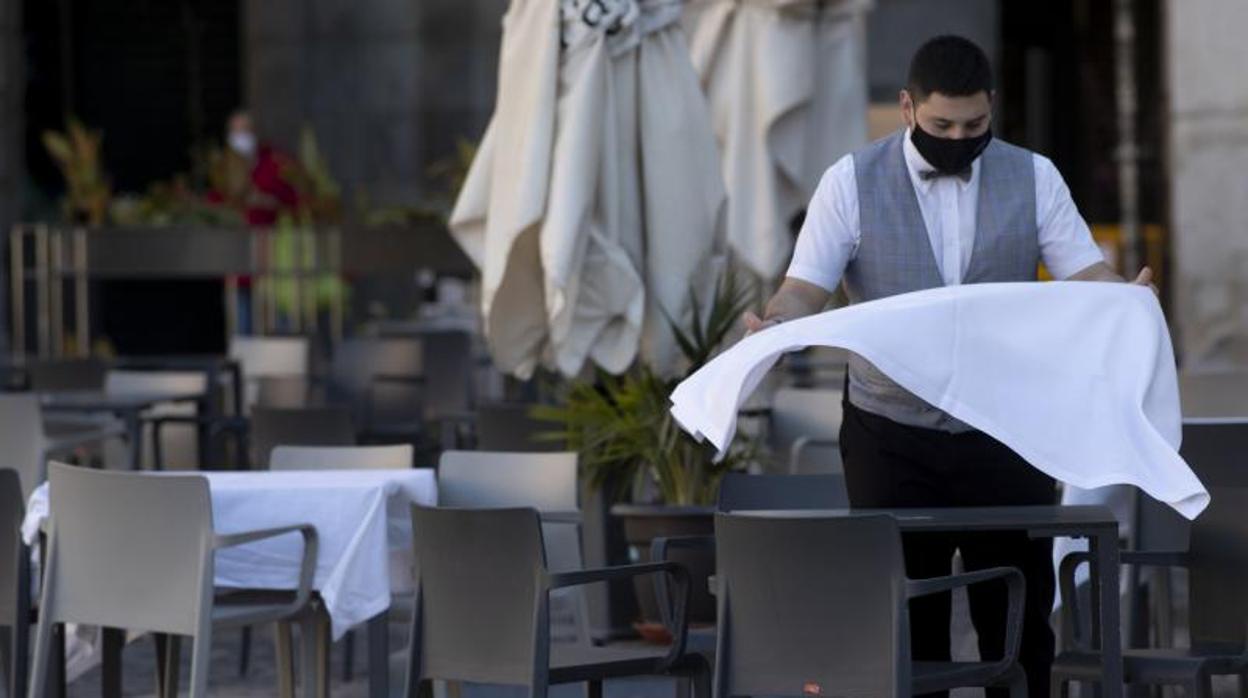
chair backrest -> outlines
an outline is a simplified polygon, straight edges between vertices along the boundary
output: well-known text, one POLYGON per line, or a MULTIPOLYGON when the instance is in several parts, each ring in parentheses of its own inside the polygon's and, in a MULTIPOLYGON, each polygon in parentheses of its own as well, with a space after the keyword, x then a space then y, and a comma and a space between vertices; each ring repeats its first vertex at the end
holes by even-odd
POLYGON ((577 454, 573 452, 543 453, 520 453, 473 451, 446 451, 441 456, 438 473, 439 505, 455 507, 531 507, 543 512, 567 512, 578 510, 577 454))
POLYGON ((1227 419, 1205 420, 1190 419, 1184 421, 1181 454, 1206 486, 1248 486, 1248 416, 1241 419, 1227 419))
POLYGON ((1248 418, 1248 371, 1221 371, 1219 372, 1182 372, 1179 377, 1180 396, 1184 418, 1248 418))
POLYGON ((327 395, 331 403, 349 405, 361 426, 412 422, 421 419, 424 390, 418 380, 424 375, 423 346, 420 339, 409 337, 359 337, 347 339, 335 346, 331 357, 327 395))
POLYGON ((207 479, 193 475, 171 476, 100 471, 53 463, 49 469, 50 539, 42 613, 49 613, 52 621, 193 635, 197 634, 200 615, 212 594, 212 513, 207 479))
POLYGON ((1238 652, 1248 652, 1245 642, 1248 629, 1248 516, 1248 486, 1210 486, 1211 504, 1192 524, 1190 549, 1189 586, 1190 629, 1193 646, 1212 645, 1234 648, 1238 652))
POLYGON ((533 452, 567 451, 565 444, 550 440, 543 440, 536 438, 539 434, 559 431, 562 427, 556 423, 539 420, 531 416, 532 403, 486 403, 478 406, 476 410, 476 425, 477 447, 486 451, 533 452))
POLYGON ((24 499, 46 478, 45 448, 46 444, 42 414, 38 396, 32 393, 2 393, 0 397, 0 442, 3 446, 3 455, 0 459, 0 467, 11 468, 18 474, 21 484, 21 494, 24 499))
POLYGON ((309 350, 309 341, 307 337, 294 336, 286 337, 235 336, 230 339, 229 356, 238 362, 243 376, 244 399, 243 404, 248 407, 258 402, 262 378, 285 378, 306 376, 308 372, 309 350))
POLYGON ((423 353, 422 366, 424 378, 423 402, 424 414, 427 419, 436 419, 445 415, 463 414, 473 409, 473 385, 474 357, 471 337, 467 332, 457 331, 426 332, 420 336, 423 353))
POLYGON ((276 446, 271 452, 268 464, 271 470, 327 470, 406 469, 412 467, 414 448, 409 444, 401 445, 367 446, 276 446))
POLYGON ((231 338, 228 353, 231 358, 238 361, 245 378, 251 379, 266 376, 306 375, 308 371, 309 349, 309 338, 301 336, 246 336, 236 335, 231 338))
POLYGON ((781 695, 892 696, 909 695, 909 635, 905 603, 905 577, 899 530, 894 518, 883 516, 769 518, 721 513, 716 515, 717 579, 720 608, 717 658, 719 678, 727 683, 723 695, 781 695))
MULTIPOLYGON (((104 389, 106 393, 117 395, 153 393, 201 393, 208 389, 206 371, 124 370, 109 370, 106 375, 104 389)), ((194 425, 178 424, 168 426, 162 430, 162 456, 165 462, 158 465, 164 468, 195 468, 199 466, 197 444, 198 432, 194 425)), ((188 402, 157 405, 151 409, 150 414, 159 416, 182 415, 195 415, 196 406, 188 402)), ((143 462, 150 467, 154 463, 149 451, 151 442, 145 433, 141 446, 143 453, 143 462)))
POLYGON ((829 388, 800 388, 786 387, 778 390, 773 398, 771 426, 771 444, 781 462, 787 465, 790 473, 823 472, 840 472, 841 460, 838 447, 827 444, 838 442, 843 415, 842 390, 829 388), (802 449, 797 462, 792 461, 794 444, 803 438, 816 439, 822 443, 802 449))
POLYGON ((0 626, 13 626, 17 616, 19 580, 18 576, 24 572, 21 557, 24 551, 21 541, 21 525, 24 514, 24 497, 18 472, 7 468, 0 468, 0 626))
POLYGON ((352 446, 356 444, 355 430, 350 410, 344 407, 313 407, 309 408, 256 408, 251 416, 251 434, 252 462, 254 466, 261 467, 269 462, 273 449, 278 446, 352 446))
MULTIPOLYGON (((579 511, 578 497, 577 454, 573 452, 543 453, 518 453, 475 451, 445 451, 441 457, 438 472, 438 497, 440 506, 457 507, 530 507, 544 513, 566 513, 579 511)), ((586 644, 590 642, 589 618, 584 587, 573 587, 552 593, 553 619, 552 638, 586 644)), ((548 521, 541 525, 547 563, 550 569, 560 571, 582 569, 584 565, 580 526, 578 522, 548 521)))
POLYGON ((325 404, 322 387, 317 386, 306 376, 261 376, 254 381, 255 391, 255 399, 249 404, 253 407, 298 408, 317 406, 325 404))
POLYGON ((97 358, 81 358, 79 359, 42 359, 32 361, 27 368, 31 390, 38 392, 73 390, 98 390, 103 388, 108 365, 102 360, 97 358))
POLYGON ((541 535, 537 511, 530 509, 438 509, 413 506, 412 513, 415 558, 418 562, 419 616, 415 654, 420 678, 474 681, 486 683, 528 684, 533 676, 537 633, 547 626, 537 612, 544 571, 541 535))
POLYGON ((797 475, 754 475, 743 473, 726 473, 721 481, 716 509, 723 512, 760 510, 828 509, 849 507, 849 503, 844 477, 838 474, 797 475))

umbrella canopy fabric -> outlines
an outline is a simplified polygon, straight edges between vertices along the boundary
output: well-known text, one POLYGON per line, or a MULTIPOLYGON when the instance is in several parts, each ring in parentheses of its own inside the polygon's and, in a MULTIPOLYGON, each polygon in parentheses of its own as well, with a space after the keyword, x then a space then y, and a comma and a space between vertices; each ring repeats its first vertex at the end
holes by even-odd
POLYGON ((590 361, 615 374, 626 370, 640 351, 661 370, 672 370, 679 355, 663 314, 681 319, 687 312, 688 288, 705 283, 717 245, 719 219, 725 196, 709 117, 680 27, 681 3, 667 0, 514 0, 505 17, 496 109, 451 217, 451 232, 482 271, 482 302, 486 337, 498 368, 527 379, 540 363, 572 377, 590 361))
POLYGON ((686 9, 684 20, 694 64, 708 99, 716 136, 720 144, 728 193, 727 238, 736 258, 765 280, 781 275, 793 249, 790 221, 807 203, 826 167, 867 140, 867 103, 865 37, 865 16, 874 0, 693 0, 686 9))

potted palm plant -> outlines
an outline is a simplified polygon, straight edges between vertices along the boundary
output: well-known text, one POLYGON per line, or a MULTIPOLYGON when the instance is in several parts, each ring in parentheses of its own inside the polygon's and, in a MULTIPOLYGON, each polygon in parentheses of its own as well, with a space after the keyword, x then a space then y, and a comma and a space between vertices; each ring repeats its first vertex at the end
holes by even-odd
MULTIPOLYGON (((713 506, 723 474, 743 467, 756 455, 757 441, 740 433, 726 457, 716 463, 714 448, 694 440, 677 425, 670 413, 670 395, 679 382, 700 368, 719 351, 743 312, 753 305, 755 296, 730 269, 717 281, 707 304, 691 290, 689 323, 683 327, 670 316, 666 317, 685 360, 685 372, 666 376, 642 361, 620 376, 599 371, 593 379, 569 383, 560 404, 534 408, 534 417, 560 424, 562 429, 549 435, 579 452, 583 471, 591 487, 603 492, 614 503, 610 513, 623 521, 624 537, 632 548, 634 559, 647 560, 650 542, 654 537, 710 534, 713 529, 713 506)), ((659 615, 648 579, 636 588, 646 630, 659 615)), ((711 621, 715 608, 705 589, 693 589, 691 618, 711 621)), ((710 558, 684 560, 689 566, 710 566, 710 558)))

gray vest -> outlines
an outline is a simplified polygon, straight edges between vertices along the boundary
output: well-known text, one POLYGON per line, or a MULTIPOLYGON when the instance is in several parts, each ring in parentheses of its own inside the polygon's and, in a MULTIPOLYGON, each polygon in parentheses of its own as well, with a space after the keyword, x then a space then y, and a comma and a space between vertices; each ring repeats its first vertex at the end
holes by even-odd
MULTIPOLYGON (((944 285, 905 161, 903 149, 904 130, 865 146, 853 154, 859 202, 861 239, 855 256, 846 269, 844 283, 851 302, 856 303, 944 285)), ((976 230, 971 258, 963 283, 1035 281, 1039 257, 1033 153, 994 138, 980 158, 976 230)), ((849 400, 857 407, 904 424, 953 432, 965 431, 971 428, 897 385, 863 358, 852 354, 849 361, 849 400)))

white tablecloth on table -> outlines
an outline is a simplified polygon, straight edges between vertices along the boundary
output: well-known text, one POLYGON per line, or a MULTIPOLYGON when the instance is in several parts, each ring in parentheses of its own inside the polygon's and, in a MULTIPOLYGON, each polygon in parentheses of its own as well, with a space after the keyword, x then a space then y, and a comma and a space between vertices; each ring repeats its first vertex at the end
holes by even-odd
MULTIPOLYGON (((433 470, 270 471, 237 473, 209 472, 192 474, 209 479, 215 529, 219 535, 298 524, 312 524, 318 533, 318 557, 313 587, 322 598, 331 621, 335 640, 348 629, 388 609, 393 592, 411 588, 412 555, 409 504, 436 505, 436 483, 433 470)), ((216 556, 215 582, 218 586, 260 589, 292 589, 297 586, 303 539, 296 533, 277 538, 219 551, 216 556)), ((32 492, 22 532, 28 543, 33 543, 48 512, 47 483, 32 492)), ((170 478, 188 474, 161 474, 170 478)))
POLYGON ((1146 288, 1122 283, 1056 282, 979 284, 941 288, 900 295, 784 323, 741 340, 680 384, 672 394, 672 414, 686 431, 710 441, 723 454, 732 442, 738 409, 782 354, 809 346, 837 346, 857 352, 898 383, 928 402, 1003 442, 1038 469, 1063 482, 1086 490, 1116 484, 1132 484, 1192 519, 1208 504, 1209 494, 1177 452, 1182 435, 1175 360, 1165 320, 1155 296, 1146 288))

